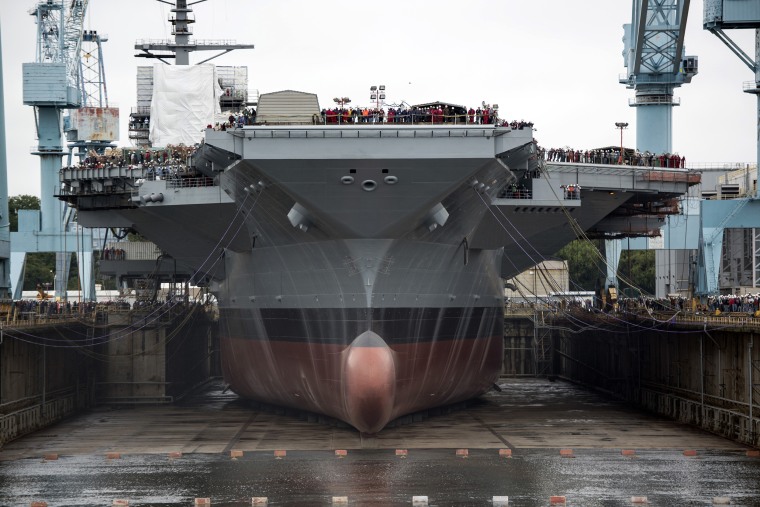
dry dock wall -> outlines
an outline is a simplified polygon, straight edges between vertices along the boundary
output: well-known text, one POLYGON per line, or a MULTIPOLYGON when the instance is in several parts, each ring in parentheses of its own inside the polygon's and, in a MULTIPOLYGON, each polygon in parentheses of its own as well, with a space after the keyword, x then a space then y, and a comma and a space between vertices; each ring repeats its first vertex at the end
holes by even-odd
POLYGON ((15 330, 4 328, 0 345, 0 444, 50 424, 88 406, 90 402, 88 386, 92 384, 92 359, 86 348, 77 347, 75 342, 87 336, 87 327, 82 325, 44 327, 24 326, 15 330))
POLYGON ((217 349, 215 323, 201 306, 191 306, 160 315, 151 311, 99 312, 94 323, 53 322, 42 325, 25 323, 3 326, 0 347, 0 444, 49 425, 65 417, 98 404, 117 404, 158 403, 174 400, 210 377, 217 349))
MULTIPOLYGON (((516 355, 510 348, 519 349, 529 343, 534 351, 544 331, 550 334, 551 361, 547 373, 598 389, 652 412, 699 427, 739 442, 760 448, 760 320, 751 318, 712 320, 708 317, 692 318, 679 322, 675 320, 615 316, 608 319, 601 317, 585 323, 585 332, 577 316, 566 320, 560 315, 553 319, 537 316, 508 318, 506 327, 518 329, 522 336, 505 335, 505 374, 509 374, 516 355)), ((526 352, 526 369, 537 362, 526 352)))
POLYGON ((159 403, 171 402, 210 377, 215 349, 215 323, 210 320, 201 306, 196 305, 183 312, 166 312, 160 307, 124 312, 111 312, 107 314, 108 335, 97 348, 98 355, 109 358, 107 362, 99 362, 97 370, 97 403, 105 404, 159 403))

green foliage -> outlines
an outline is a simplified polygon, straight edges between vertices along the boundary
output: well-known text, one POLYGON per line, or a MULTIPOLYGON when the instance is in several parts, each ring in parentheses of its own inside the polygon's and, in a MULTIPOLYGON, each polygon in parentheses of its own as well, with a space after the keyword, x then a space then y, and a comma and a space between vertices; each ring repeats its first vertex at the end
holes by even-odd
MULTIPOLYGON (((55 260, 56 254, 51 252, 43 252, 41 253, 31 253, 27 254, 24 279, 23 284, 23 289, 28 291, 37 290, 38 284, 49 291, 54 291, 54 282, 55 260)), ((78 267, 76 255, 72 255, 70 258, 69 277, 67 283, 67 290, 79 290, 79 280, 78 267)))
POLYGON ((654 294, 656 289, 655 284, 655 250, 638 250, 634 251, 622 251, 618 269, 618 277, 621 290, 628 294, 628 287, 633 289, 630 293, 637 294, 639 290, 646 294, 654 294), (623 280, 631 281, 630 285, 623 280))
POLYGON ((36 290, 38 285, 45 287, 49 287, 49 290, 53 290, 53 281, 55 262, 55 253, 46 252, 42 253, 29 253, 27 256, 23 286, 23 290, 36 290))
MULTIPOLYGON (((569 262, 570 290, 596 290, 597 282, 601 284, 606 276, 606 267, 597 252, 602 252, 601 247, 585 240, 577 240, 563 247, 556 255, 569 262)), ((640 251, 629 251, 625 250, 621 254, 618 270, 619 287, 622 293, 638 296, 639 290, 645 294, 655 294, 655 254, 654 250, 640 251), (623 280, 629 280, 630 284, 624 282, 623 280)))
POLYGON ((606 277, 606 269, 603 263, 599 257, 599 251, 598 246, 586 240, 576 240, 562 248, 556 255, 558 257, 568 262, 571 291, 594 291, 597 287, 598 279, 606 277))
MULTIPOLYGON (((37 289, 38 284, 50 292, 54 290, 53 283, 53 276, 55 269, 55 253, 29 253, 27 257, 22 290, 32 291, 37 289)), ((41 205, 39 197, 31 195, 17 195, 9 198, 10 232, 18 232, 18 210, 39 210, 41 205)), ((71 256, 71 261, 67 286, 67 290, 81 290, 80 284, 76 254, 71 256)), ((116 282, 112 279, 103 279, 97 271, 97 262, 95 279, 97 283, 101 283, 105 289, 116 289, 116 282)))
POLYGON ((8 201, 10 229, 11 232, 18 232, 18 210, 40 210, 40 198, 32 195, 19 195, 10 197, 8 201))
POLYGON ((70 260, 69 277, 67 283, 67 290, 80 290, 78 268, 77 255, 75 254, 71 256, 70 260))

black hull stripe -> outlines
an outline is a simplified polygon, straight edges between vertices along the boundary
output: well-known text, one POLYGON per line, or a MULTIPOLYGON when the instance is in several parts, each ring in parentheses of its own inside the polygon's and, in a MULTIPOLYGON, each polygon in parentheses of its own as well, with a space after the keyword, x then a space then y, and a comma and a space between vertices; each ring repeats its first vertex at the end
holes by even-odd
POLYGON ((370 330, 382 337, 389 345, 406 344, 450 340, 488 338, 503 335, 503 309, 499 307, 485 307, 461 308, 381 308, 365 309, 361 308, 289 309, 221 309, 222 336, 231 338, 293 342, 311 342, 325 344, 348 345, 363 332, 370 330))

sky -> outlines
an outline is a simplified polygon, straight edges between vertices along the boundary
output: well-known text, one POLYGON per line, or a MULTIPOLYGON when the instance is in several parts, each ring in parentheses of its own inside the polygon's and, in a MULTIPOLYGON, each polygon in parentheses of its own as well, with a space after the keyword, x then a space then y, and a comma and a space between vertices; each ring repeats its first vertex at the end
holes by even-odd
MULTIPOLYGON (((483 102, 499 105, 502 119, 534 121, 538 143, 546 148, 570 146, 579 150, 620 144, 615 122, 629 122, 630 128, 624 132, 624 145, 635 147, 636 110, 627 105, 635 93, 617 81, 624 72, 622 24, 631 22, 631 0, 383 0, 209 0, 194 6, 196 23, 192 27, 195 39, 222 39, 255 44, 256 49, 235 51, 214 60, 215 64, 248 66, 249 87, 263 93, 289 89, 318 94, 321 108, 334 106, 333 97, 350 97, 353 105, 370 105, 370 85, 386 85, 387 102, 421 103, 438 100, 476 107, 483 102)), ((702 0, 692 0, 686 36, 686 54, 699 56, 699 73, 691 83, 675 90, 682 103, 673 113, 673 150, 686 157, 688 163, 756 163, 757 154, 757 98, 742 92, 742 83, 753 80, 753 74, 720 40, 702 28, 702 0)), ((29 12, 37 3, 31 0, 0 0, 9 195, 40 194, 39 160, 29 152, 36 143, 33 109, 22 104, 22 63, 35 61, 36 26, 29 12)), ((104 61, 110 106, 121 108, 120 146, 129 146, 127 124, 130 108, 136 105, 136 66, 154 63, 134 56, 137 39, 168 39, 170 7, 155 0, 90 0, 85 28, 110 37, 104 45, 104 61)), ((754 55, 754 30, 733 30, 728 33, 749 54, 754 55)), ((197 62, 212 54, 198 51, 190 61, 197 62)))

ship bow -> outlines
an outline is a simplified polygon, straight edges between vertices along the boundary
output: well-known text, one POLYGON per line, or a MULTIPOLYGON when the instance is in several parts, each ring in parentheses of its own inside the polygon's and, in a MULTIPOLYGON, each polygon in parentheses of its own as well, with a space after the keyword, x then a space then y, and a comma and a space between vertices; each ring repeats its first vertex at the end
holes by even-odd
POLYGON ((393 352, 382 338, 372 331, 366 331, 357 337, 347 349, 344 364, 343 391, 348 422, 363 433, 373 434, 379 432, 392 418, 395 399, 396 367, 393 352))

